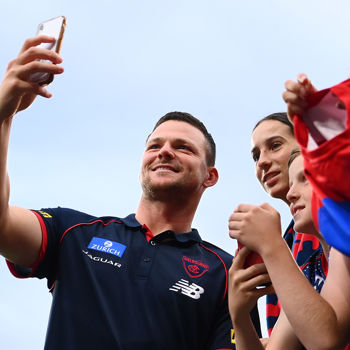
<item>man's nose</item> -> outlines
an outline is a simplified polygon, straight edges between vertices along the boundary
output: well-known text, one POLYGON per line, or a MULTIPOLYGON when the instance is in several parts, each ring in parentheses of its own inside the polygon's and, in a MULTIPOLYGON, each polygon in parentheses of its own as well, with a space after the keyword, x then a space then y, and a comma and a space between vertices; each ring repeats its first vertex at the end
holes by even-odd
POLYGON ((160 158, 171 159, 175 158, 175 154, 173 148, 168 144, 166 143, 160 148, 158 156, 160 158))

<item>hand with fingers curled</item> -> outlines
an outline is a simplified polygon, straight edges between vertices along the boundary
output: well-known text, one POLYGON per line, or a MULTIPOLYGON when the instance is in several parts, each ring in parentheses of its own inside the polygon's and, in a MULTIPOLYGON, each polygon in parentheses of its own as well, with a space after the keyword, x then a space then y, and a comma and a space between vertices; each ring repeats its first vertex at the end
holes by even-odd
POLYGON ((248 314, 253 308, 260 297, 267 294, 274 293, 273 287, 270 283, 270 278, 267 272, 267 270, 264 264, 256 264, 244 269, 245 261, 250 252, 245 246, 236 253, 236 254, 229 272, 229 288, 228 299, 230 315, 233 322, 238 318, 248 314), (265 284, 269 285, 266 287, 260 287, 265 284))
POLYGON ((272 207, 269 204, 265 203, 259 206, 247 204, 241 204, 236 208, 231 216, 230 216, 228 225, 229 227, 229 233, 230 237, 236 239, 249 249, 258 253, 264 258, 264 255, 271 250, 274 242, 279 239, 283 241, 281 234, 281 225, 279 213, 272 207))
POLYGON ((0 123, 12 117, 18 112, 25 109, 31 105, 37 95, 47 98, 52 96, 50 92, 45 88, 37 83, 31 82, 30 78, 32 74, 39 72, 44 72, 54 75, 63 73, 63 67, 59 65, 62 61, 61 57, 53 51, 37 47, 42 43, 50 43, 55 41, 55 38, 42 35, 27 39, 17 57, 9 63, 3 79, 0 85, 0 123))
POLYGON ((285 82, 285 90, 282 95, 284 100, 287 105, 287 112, 289 118, 292 122, 295 115, 303 116, 307 107, 308 107, 307 98, 313 92, 317 91, 310 80, 306 74, 302 73, 297 76, 297 81, 289 80, 285 82))

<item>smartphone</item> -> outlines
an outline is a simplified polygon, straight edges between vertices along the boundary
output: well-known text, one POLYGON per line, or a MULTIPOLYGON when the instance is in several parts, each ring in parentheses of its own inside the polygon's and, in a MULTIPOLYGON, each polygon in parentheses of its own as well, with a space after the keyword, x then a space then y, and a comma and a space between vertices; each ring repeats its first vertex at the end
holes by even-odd
MULTIPOLYGON (((43 22, 39 24, 36 35, 45 35, 55 37, 56 41, 53 43, 43 43, 38 46, 40 47, 55 51, 56 53, 60 52, 62 42, 65 30, 66 24, 66 19, 64 16, 60 16, 43 22)), ((47 85, 52 82, 53 78, 52 74, 44 72, 36 72, 31 75, 29 79, 32 83, 33 82, 37 83, 41 85, 47 85)), ((50 62, 52 61, 42 60, 44 62, 50 62)))
MULTIPOLYGON (((251 265, 263 263, 263 259, 261 257, 258 253, 252 251, 246 258, 244 266, 244 268, 247 268, 251 266, 251 265)), ((238 241, 237 240, 238 244, 238 250, 242 249, 245 246, 238 241)))

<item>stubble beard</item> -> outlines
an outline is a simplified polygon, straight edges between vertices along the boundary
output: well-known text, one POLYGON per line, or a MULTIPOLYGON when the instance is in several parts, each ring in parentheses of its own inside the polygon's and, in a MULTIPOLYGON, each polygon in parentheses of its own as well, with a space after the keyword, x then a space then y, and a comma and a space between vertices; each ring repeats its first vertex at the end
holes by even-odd
POLYGON ((142 181, 142 185, 143 193, 144 197, 152 201, 170 201, 180 196, 183 191, 184 187, 179 182, 158 185, 153 183, 149 180, 142 181))
POLYGON ((141 185, 143 190, 143 194, 146 199, 154 201, 163 201, 165 202, 175 200, 179 200, 182 198, 187 198, 193 190, 193 185, 185 183, 184 179, 178 179, 175 181, 170 181, 167 183, 158 183, 154 182, 151 178, 146 175, 141 180, 141 185))

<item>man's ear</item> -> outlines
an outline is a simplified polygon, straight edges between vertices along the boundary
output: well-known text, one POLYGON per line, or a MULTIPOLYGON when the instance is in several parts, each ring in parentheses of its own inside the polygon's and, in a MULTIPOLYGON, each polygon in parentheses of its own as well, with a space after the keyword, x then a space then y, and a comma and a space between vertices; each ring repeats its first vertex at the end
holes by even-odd
POLYGON ((219 178, 219 175, 217 169, 214 167, 208 167, 208 170, 207 177, 202 185, 206 188, 214 186, 217 182, 219 178))

